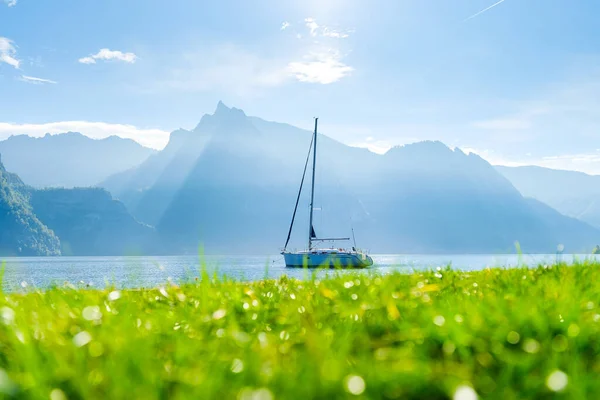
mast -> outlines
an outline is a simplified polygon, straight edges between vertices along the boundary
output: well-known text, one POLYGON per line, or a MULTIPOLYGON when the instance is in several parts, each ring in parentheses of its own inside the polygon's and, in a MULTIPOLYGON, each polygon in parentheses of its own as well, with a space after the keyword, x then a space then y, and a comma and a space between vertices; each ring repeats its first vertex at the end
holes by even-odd
POLYGON ((308 246, 308 250, 312 250, 312 238, 314 230, 313 229, 313 219, 314 197, 315 176, 316 162, 317 134, 317 130, 318 116, 315 120, 315 124, 313 140, 313 161, 312 174, 311 193, 310 212, 309 225, 308 246))

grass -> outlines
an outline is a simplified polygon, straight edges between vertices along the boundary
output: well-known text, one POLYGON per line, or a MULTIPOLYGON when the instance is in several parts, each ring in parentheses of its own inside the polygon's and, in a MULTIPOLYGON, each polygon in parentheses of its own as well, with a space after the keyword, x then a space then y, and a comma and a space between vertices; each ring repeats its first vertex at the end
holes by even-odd
POLYGON ((424 273, 379 275, 372 272, 328 276, 323 279, 292 280, 287 278, 246 283, 210 278, 205 274, 190 284, 135 290, 56 288, 0 295, 0 392, 6 397, 41 399, 161 399, 208 398, 276 399, 399 398, 405 399, 552 398, 584 399, 597 398, 600 392, 600 264, 585 260, 579 264, 462 272, 441 269, 424 273))

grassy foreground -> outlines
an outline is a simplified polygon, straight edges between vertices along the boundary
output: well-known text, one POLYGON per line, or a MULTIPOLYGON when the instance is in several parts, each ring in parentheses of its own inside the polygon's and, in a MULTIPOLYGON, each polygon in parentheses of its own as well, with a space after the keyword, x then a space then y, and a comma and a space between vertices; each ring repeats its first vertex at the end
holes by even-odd
POLYGON ((55 288, 48 290, 0 295, 0 392, 6 397, 50 399, 158 399, 209 398, 270 399, 401 398, 438 399, 515 398, 598 398, 600 394, 600 263, 584 262, 573 266, 560 265, 463 273, 445 270, 414 274, 377 275, 371 272, 300 281, 285 278, 247 283, 214 280, 204 275, 192 284, 139 290, 55 288))

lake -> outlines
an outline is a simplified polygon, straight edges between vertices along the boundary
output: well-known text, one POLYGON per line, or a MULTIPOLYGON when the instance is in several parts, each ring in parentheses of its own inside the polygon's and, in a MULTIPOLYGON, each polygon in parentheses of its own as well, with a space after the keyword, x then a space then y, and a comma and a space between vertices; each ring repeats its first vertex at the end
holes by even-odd
MULTIPOLYGON (((201 263, 198 256, 149 256, 147 257, 51 257, 5 258, 6 266, 3 285, 5 290, 13 291, 25 288, 46 288, 54 284, 62 285, 68 282, 78 286, 103 287, 111 283, 118 287, 152 287, 169 282, 177 283, 198 277, 201 263)), ((450 265, 453 269, 466 270, 479 270, 490 266, 507 267, 553 263, 560 257, 563 261, 571 262, 577 259, 594 258, 600 261, 600 256, 582 255, 524 255, 520 257, 516 255, 372 255, 375 265, 365 271, 375 271, 379 273, 388 273, 394 271, 410 272, 450 265)), ((292 277, 303 278, 313 273, 298 269, 286 269, 282 256, 276 256, 206 256, 205 261, 209 272, 239 280, 258 280, 266 277, 275 278, 285 274, 292 277)), ((339 272, 338 271, 316 271, 318 277, 339 272)))

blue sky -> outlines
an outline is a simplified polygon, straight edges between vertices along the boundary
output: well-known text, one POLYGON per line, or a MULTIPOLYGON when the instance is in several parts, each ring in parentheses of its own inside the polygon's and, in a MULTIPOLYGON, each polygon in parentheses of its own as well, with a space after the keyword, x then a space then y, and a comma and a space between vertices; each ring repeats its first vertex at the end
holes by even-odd
POLYGON ((138 0, 68 1, 0 0, 0 139, 15 133, 41 134, 75 129, 95 138, 117 133, 157 148, 165 144, 170 130, 194 127, 204 113, 211 113, 219 100, 257 116, 310 129, 313 116, 320 116, 322 132, 347 144, 368 147, 381 153, 391 146, 432 138, 479 154, 494 163, 541 165, 600 173, 600 23, 600 3, 594 0, 567 1, 561 0, 391 0, 387 1, 331 0, 280 1, 274 0, 202 2, 187 0, 138 0))

